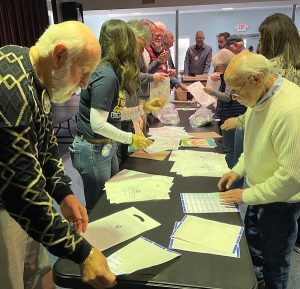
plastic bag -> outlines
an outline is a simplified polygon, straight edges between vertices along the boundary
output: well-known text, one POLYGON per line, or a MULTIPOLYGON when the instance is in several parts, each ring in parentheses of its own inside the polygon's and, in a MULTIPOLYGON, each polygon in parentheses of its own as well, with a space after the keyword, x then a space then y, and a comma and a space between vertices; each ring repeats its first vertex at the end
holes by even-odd
POLYGON ((175 105, 170 103, 170 104, 167 105, 163 107, 164 108, 154 113, 155 115, 160 121, 161 122, 166 124, 177 125, 180 121, 179 117, 178 112, 175 108, 175 105))
POLYGON ((211 110, 207 108, 199 107, 201 108, 197 109, 195 113, 189 118, 191 126, 194 127, 200 127, 209 125, 212 123, 213 117, 212 119, 213 114, 211 110))

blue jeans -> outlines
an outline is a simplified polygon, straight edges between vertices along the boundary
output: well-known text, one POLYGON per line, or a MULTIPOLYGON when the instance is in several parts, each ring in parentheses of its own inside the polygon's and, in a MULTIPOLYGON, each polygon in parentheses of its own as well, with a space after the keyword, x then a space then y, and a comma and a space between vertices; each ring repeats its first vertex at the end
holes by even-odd
POLYGON ((115 142, 111 143, 111 149, 108 153, 106 149, 108 144, 92 144, 78 137, 75 137, 70 149, 71 158, 73 167, 78 171, 82 179, 84 187, 84 192, 86 203, 86 207, 89 212, 92 209, 103 193, 104 183, 119 171, 119 165, 117 155, 116 153, 118 144, 115 142))
POLYGON ((225 155, 225 159, 229 168, 231 169, 234 165, 235 164, 234 159, 234 147, 235 133, 235 129, 231 129, 233 130, 227 130, 229 131, 222 130, 222 144, 225 155))
POLYGON ((297 220, 300 214, 300 203, 289 204, 287 203, 270 203, 272 204, 258 205, 249 205, 247 209, 245 220, 246 237, 255 271, 258 281, 264 280, 266 285, 264 289, 283 289, 287 288, 290 265, 290 261, 291 255, 297 236, 298 227, 297 220))

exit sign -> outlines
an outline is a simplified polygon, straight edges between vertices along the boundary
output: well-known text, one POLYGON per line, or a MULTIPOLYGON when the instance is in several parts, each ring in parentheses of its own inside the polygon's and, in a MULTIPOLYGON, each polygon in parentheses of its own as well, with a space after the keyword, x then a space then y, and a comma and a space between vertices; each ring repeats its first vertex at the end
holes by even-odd
POLYGON ((244 24, 237 24, 236 28, 235 28, 238 32, 245 31, 248 29, 248 25, 243 23, 244 24))

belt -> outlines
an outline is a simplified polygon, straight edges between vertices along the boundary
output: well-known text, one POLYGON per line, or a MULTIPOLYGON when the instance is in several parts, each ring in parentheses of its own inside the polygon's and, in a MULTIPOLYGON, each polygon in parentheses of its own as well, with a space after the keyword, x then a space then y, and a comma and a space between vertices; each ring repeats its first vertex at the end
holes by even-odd
POLYGON ((105 138, 99 139, 90 137, 81 133, 77 132, 76 136, 82 140, 84 140, 90 143, 95 144, 110 143, 114 142, 114 140, 105 138))

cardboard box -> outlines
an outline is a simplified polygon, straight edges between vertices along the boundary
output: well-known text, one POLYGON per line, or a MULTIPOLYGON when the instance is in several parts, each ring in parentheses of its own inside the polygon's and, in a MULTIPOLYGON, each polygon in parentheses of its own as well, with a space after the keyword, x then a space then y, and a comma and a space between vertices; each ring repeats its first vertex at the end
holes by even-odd
POLYGON ((175 100, 186 101, 187 99, 187 95, 188 91, 187 90, 183 90, 181 87, 177 87, 179 88, 176 88, 175 93, 175 100))

